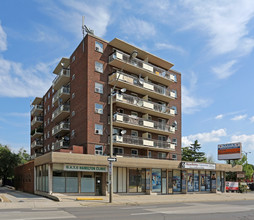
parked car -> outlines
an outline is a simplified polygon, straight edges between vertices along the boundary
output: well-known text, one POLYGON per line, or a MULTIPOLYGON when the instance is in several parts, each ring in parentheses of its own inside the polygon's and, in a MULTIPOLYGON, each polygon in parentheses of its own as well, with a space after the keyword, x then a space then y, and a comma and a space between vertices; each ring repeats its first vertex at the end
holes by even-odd
POLYGON ((239 190, 239 183, 237 182, 232 182, 226 181, 226 192, 238 192, 239 190))

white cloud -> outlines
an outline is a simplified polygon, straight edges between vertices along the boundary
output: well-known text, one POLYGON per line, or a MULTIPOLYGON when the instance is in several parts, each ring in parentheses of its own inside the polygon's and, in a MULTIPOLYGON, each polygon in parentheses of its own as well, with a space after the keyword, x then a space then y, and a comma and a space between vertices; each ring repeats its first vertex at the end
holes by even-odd
POLYGON ((3 51, 7 50, 7 36, 1 25, 1 20, 0 23, 0 51, 3 51))
POLYGON ((241 135, 234 135, 231 137, 231 141, 234 142, 241 142, 243 146, 243 150, 244 149, 254 150, 254 134, 250 135, 243 134, 241 135))
POLYGON ((156 43, 155 46, 157 49, 162 50, 160 49, 166 50, 166 49, 170 50, 174 50, 182 54, 186 53, 184 49, 178 46, 173 45, 166 43, 156 43))
POLYGON ((254 116, 253 116, 248 119, 252 122, 250 123, 254 123, 254 116))
POLYGON ((227 135, 226 130, 227 129, 220 129, 216 130, 213 130, 210 132, 199 133, 197 134, 187 136, 183 136, 182 139, 182 146, 188 146, 196 140, 198 140, 200 144, 211 142, 219 142, 221 137, 225 137, 227 135))
POLYGON ((128 18, 127 18, 122 21, 121 28, 122 32, 126 34, 127 35, 132 35, 139 39, 147 38, 155 35, 156 31, 154 25, 143 20, 142 20, 132 17, 128 18))
POLYGON ((216 116, 215 119, 221 119, 225 116, 222 114, 220 114, 216 116))
POLYGON ((247 114, 243 114, 245 115, 238 115, 230 119, 236 121, 237 121, 245 119, 247 116, 247 114))
POLYGON ((235 60, 231 60, 233 61, 230 61, 221 65, 217 66, 212 68, 212 70, 219 79, 223 79, 227 78, 233 74, 236 70, 237 69, 232 69, 234 65, 237 61, 235 60))
POLYGON ((204 1, 200 0, 194 1, 187 0, 181 2, 183 6, 187 9, 188 14, 185 13, 187 26, 186 24, 185 29, 194 27, 199 29, 209 36, 209 46, 211 47, 214 54, 223 54, 227 53, 234 52, 238 53, 238 55, 245 55, 251 52, 254 46, 254 39, 249 36, 248 23, 253 19, 254 13, 254 1, 250 0, 242 0, 240 6, 238 1, 222 1, 218 0, 210 1, 204 1))

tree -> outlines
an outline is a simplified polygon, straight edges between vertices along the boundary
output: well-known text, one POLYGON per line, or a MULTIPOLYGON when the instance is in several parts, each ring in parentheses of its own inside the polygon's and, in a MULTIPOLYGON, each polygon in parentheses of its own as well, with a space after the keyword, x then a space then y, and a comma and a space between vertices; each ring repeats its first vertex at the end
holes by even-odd
POLYGON ((30 155, 25 151, 27 150, 25 150, 22 148, 21 148, 18 153, 19 159, 20 157, 20 161, 19 165, 22 164, 24 164, 29 161, 30 157, 30 155))
POLYGON ((13 153, 8 146, 4 146, 0 144, 0 179, 3 179, 3 185, 5 185, 7 179, 9 178, 13 178, 14 174, 14 169, 19 163, 20 165, 21 160, 18 154, 13 153))
POLYGON ((182 148, 182 160, 185 161, 189 161, 202 162, 206 162, 207 160, 207 159, 204 152, 199 152, 200 148, 201 148, 199 142, 198 144, 198 140, 195 140, 193 144, 192 144, 188 147, 186 147, 182 148))

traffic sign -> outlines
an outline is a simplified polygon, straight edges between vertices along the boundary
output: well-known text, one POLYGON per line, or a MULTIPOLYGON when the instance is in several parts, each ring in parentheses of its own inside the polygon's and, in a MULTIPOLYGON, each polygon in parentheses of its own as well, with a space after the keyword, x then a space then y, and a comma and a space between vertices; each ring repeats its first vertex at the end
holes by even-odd
POLYGON ((117 158, 109 158, 111 157, 107 158, 108 161, 112 162, 116 162, 117 160, 117 158))

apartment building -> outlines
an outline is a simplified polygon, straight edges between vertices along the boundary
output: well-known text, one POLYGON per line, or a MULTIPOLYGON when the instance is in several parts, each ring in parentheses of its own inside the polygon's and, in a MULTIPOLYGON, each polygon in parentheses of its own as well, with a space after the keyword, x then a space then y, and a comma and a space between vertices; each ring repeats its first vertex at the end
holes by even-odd
POLYGON ((70 57, 61 59, 53 72, 56 76, 51 86, 43 97, 36 97, 32 103, 31 118, 31 156, 34 160, 35 172, 35 178, 34 191, 39 192, 85 193, 95 195, 107 195, 110 169, 107 159, 111 153, 117 158, 113 170, 113 189, 115 193, 152 193, 167 194, 175 192, 212 191, 224 191, 224 183, 225 171, 231 169, 227 166, 219 166, 202 164, 183 166, 181 158, 181 74, 172 69, 173 64, 135 46, 116 38, 109 42, 88 33, 70 57), (111 114, 113 119, 113 152, 110 152, 110 120, 111 114), (196 181, 196 187, 188 188, 187 179, 192 179, 196 181), (217 174, 217 185, 210 179, 217 174), (110 100, 112 100, 112 112, 110 112, 110 100))

